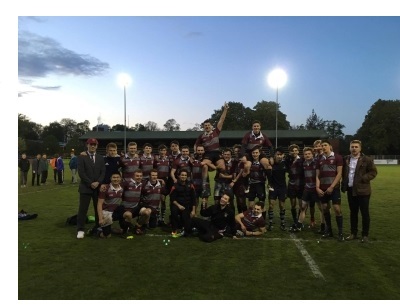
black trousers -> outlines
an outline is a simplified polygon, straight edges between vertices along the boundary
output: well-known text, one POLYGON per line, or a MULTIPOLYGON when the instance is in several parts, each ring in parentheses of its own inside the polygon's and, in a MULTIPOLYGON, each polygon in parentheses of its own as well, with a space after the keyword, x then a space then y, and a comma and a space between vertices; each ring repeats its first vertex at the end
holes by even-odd
POLYGON ((347 197, 349 205, 350 211, 350 220, 351 232, 353 235, 357 235, 358 229, 358 217, 359 211, 361 212, 362 222, 362 236, 369 236, 370 221, 369 206, 370 195, 364 196, 352 196, 352 187, 349 187, 347 191, 347 197))
POLYGON ((184 210, 180 210, 176 205, 171 204, 170 206, 171 216, 171 223, 172 231, 175 231, 174 232, 179 228, 185 227, 184 228, 184 229, 186 233, 190 233, 192 228, 191 223, 190 211, 186 208, 184 210))
POLYGON ((41 185, 40 184, 40 173, 36 172, 37 173, 32 173, 32 186, 36 185, 35 184, 35 179, 37 183, 37 186, 41 185))
POLYGON ((219 234, 218 229, 216 229, 210 221, 195 217, 193 218, 192 219, 192 224, 198 231, 198 233, 199 239, 205 242, 212 242, 223 237, 223 236, 219 234))
POLYGON ((42 171, 41 178, 41 182, 42 184, 46 183, 46 182, 48 175, 48 171, 42 171))
POLYGON ((57 173, 58 180, 58 184, 62 184, 64 179, 64 170, 58 170, 57 173))
POLYGON ((57 182, 57 178, 58 170, 57 169, 53 169, 54 182, 57 182))
POLYGON ((79 207, 77 217, 77 231, 84 231, 85 227, 85 223, 88 211, 90 204, 90 202, 92 199, 95 216, 95 227, 96 229, 99 225, 99 220, 97 210, 97 206, 99 190, 98 188, 89 194, 85 193, 80 193, 79 202, 79 207))

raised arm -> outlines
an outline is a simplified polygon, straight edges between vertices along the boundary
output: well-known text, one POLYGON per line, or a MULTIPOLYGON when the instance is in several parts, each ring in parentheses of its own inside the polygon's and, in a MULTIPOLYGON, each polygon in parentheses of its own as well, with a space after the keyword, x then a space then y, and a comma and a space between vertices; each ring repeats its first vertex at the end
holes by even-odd
POLYGON ((224 109, 221 116, 219 121, 217 125, 217 127, 221 132, 223 124, 226 117, 229 106, 225 101, 224 105, 224 109))

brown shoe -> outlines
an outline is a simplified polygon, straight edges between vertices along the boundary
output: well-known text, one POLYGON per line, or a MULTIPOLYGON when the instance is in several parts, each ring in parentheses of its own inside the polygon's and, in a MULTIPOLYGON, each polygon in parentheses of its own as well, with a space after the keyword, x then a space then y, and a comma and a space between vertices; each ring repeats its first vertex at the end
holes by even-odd
POLYGON ((363 243, 368 243, 369 241, 369 240, 368 236, 363 236, 362 240, 360 241, 363 243))
POLYGON ((348 241, 357 239, 357 236, 353 234, 351 234, 347 237, 346 238, 347 242, 348 241))

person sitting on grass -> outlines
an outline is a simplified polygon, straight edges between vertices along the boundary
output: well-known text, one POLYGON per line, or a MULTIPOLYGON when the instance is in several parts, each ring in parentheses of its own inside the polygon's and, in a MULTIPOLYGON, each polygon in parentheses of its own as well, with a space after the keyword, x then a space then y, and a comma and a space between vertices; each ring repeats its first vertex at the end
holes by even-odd
POLYGON ((228 237, 233 237, 236 228, 234 211, 229 204, 230 196, 228 193, 224 193, 221 197, 219 203, 206 208, 203 204, 201 208, 200 215, 203 217, 209 218, 209 220, 205 220, 198 217, 192 218, 192 224, 197 230, 199 239, 205 242, 212 242, 225 236, 228 237))
POLYGON ((256 202, 252 210, 250 209, 242 213, 240 213, 235 216, 236 226, 236 236, 233 238, 237 238, 245 236, 258 236, 263 235, 266 231, 266 223, 264 217, 262 216, 262 212, 264 208, 264 202, 256 202))
POLYGON ((111 237, 111 233, 112 231, 111 227, 114 221, 119 219, 116 210, 120 205, 122 201, 123 189, 121 185, 121 175, 119 172, 115 172, 110 176, 111 183, 106 186, 105 191, 100 191, 98 198, 97 207, 98 214, 99 218, 99 223, 102 231, 99 232, 99 238, 107 238, 111 237))

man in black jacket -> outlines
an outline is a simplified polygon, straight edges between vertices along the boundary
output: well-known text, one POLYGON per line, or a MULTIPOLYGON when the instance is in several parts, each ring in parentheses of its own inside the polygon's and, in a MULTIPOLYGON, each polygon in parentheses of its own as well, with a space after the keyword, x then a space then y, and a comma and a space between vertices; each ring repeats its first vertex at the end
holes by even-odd
POLYGON ((192 219, 192 224, 198 231, 199 239, 206 242, 212 242, 225 236, 232 237, 236 231, 235 216, 234 210, 230 207, 229 202, 230 198, 229 194, 225 193, 220 198, 219 204, 213 205, 207 208, 203 205, 200 212, 201 216, 208 218, 210 220, 206 220, 196 217, 192 219))
POLYGON ((87 148, 86 155, 78 155, 78 173, 81 179, 78 191, 80 192, 79 207, 77 221, 77 238, 80 239, 84 238, 84 229, 86 217, 91 200, 92 200, 95 214, 95 221, 96 219, 95 227, 97 228, 99 224, 97 209, 98 196, 100 185, 103 182, 105 174, 105 167, 104 158, 96 153, 98 142, 96 139, 92 138, 87 140, 87 148))
POLYGON ((21 158, 19 162, 18 166, 20 169, 21 188, 26 187, 27 182, 27 178, 28 172, 30 168, 30 163, 25 153, 22 153, 21 158))

